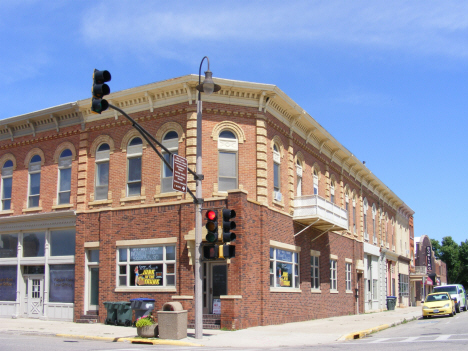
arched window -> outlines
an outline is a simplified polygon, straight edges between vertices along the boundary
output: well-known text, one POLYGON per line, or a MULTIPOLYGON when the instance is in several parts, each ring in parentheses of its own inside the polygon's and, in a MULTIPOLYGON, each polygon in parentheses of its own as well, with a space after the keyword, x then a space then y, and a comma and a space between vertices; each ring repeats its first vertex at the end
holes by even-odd
POLYGON ((96 171, 95 178, 95 193, 94 200, 108 200, 109 171, 110 151, 110 146, 106 143, 102 143, 98 148, 96 152, 95 159, 95 167, 96 171))
MULTIPOLYGON (((161 191, 162 193, 169 192, 173 191, 172 185, 173 179, 173 173, 169 167, 162 161, 162 170, 161 191)), ((178 154, 178 149, 179 137, 176 131, 169 131, 164 137, 162 143, 172 154, 178 154)), ((164 158, 172 167, 173 161, 173 156, 169 153, 168 153, 163 150, 162 154, 164 158)))
POLYGON ((368 203, 366 198, 365 197, 363 204, 363 223, 364 229, 363 227, 364 233, 364 238, 368 240, 369 238, 367 223, 367 219, 368 203))
POLYGON ((274 182, 274 199, 278 201, 281 201, 281 189, 280 185, 281 181, 280 174, 280 165, 281 159, 278 145, 274 144, 273 149, 273 160, 274 182))
POLYGON ((238 141, 236 136, 231 130, 224 130, 220 132, 218 139, 218 191, 226 191, 238 188, 238 141))
POLYGON ((313 191, 314 195, 318 195, 319 185, 319 175, 317 169, 314 168, 313 175, 313 191))
POLYGON ((58 192, 58 204, 70 204, 71 180, 72 153, 69 149, 65 149, 60 155, 58 165, 59 172, 59 176, 58 185, 59 183, 58 192))
POLYGON ((299 159, 297 159, 296 164, 297 185, 296 192, 296 196, 302 196, 302 167, 301 163, 299 159))
POLYGON ((345 208, 347 213, 348 221, 348 229, 349 231, 350 223, 349 206, 349 197, 348 190, 346 190, 345 195, 345 208))
POLYGON ((13 163, 11 160, 7 160, 4 164, 2 168, 1 175, 1 200, 2 198, 1 209, 3 211, 10 210, 11 208, 12 181, 13 167, 13 163))
POLYGON ((142 178, 141 180, 142 168, 142 140, 138 137, 134 137, 129 143, 127 149, 127 195, 128 197, 141 195, 141 186, 142 178))
POLYGON ((335 182, 332 178, 330 182, 330 201, 333 203, 335 203, 335 182))
POLYGON ((29 176, 28 199, 28 208, 39 207, 40 191, 41 169, 41 164, 42 160, 40 156, 36 154, 31 159, 29 165, 29 176))
POLYGON ((353 196, 353 233, 355 234, 357 233, 356 216, 356 199, 354 195, 353 196))
POLYGON ((377 239, 376 222, 376 208, 375 204, 373 204, 372 209, 372 224, 373 236, 373 240, 374 244, 377 244, 377 239))

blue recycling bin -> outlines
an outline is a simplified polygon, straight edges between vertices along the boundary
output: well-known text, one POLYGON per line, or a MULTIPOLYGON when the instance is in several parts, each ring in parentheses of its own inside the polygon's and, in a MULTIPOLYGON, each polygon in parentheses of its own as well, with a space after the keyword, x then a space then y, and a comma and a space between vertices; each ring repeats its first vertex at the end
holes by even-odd
POLYGON ((155 305, 155 301, 154 299, 146 298, 137 298, 133 299, 130 299, 131 307, 131 308, 135 313, 135 318, 138 319, 144 316, 148 316, 154 309, 155 305))

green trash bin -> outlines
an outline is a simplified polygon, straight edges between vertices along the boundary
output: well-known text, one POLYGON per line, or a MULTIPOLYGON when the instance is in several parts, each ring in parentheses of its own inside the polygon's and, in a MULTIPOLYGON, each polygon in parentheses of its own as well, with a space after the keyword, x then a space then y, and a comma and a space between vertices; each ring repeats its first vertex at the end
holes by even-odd
POLYGON ((396 301, 398 299, 394 296, 387 296, 387 310, 395 310, 396 305, 396 301))
POLYGON ((117 310, 116 308, 117 306, 115 302, 105 302, 103 303, 106 309, 107 313, 107 318, 105 319, 105 323, 106 325, 113 324, 111 325, 116 325, 117 321, 117 310))
POLYGON ((116 324, 117 325, 131 326, 132 324, 132 314, 131 303, 129 302, 116 302, 117 317, 116 324))

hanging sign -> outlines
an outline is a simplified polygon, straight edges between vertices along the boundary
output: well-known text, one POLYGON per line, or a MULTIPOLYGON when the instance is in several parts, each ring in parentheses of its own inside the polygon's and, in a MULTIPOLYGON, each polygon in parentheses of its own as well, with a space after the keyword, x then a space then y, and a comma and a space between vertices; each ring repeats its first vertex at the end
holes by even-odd
POLYGON ((427 268, 427 271, 432 271, 432 258, 431 251, 432 251, 430 246, 427 246, 426 249, 427 268))
POLYGON ((173 154, 173 181, 172 185, 173 189, 174 190, 186 193, 187 189, 187 174, 188 164, 187 159, 176 154, 173 154))

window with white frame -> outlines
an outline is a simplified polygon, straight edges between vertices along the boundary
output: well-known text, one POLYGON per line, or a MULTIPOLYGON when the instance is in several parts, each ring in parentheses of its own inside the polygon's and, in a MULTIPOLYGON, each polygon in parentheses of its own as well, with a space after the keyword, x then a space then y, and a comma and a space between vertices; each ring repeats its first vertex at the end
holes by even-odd
POLYGON ((40 193, 41 169, 41 164, 42 160, 39 155, 34 155, 31 159, 29 165, 29 176, 28 199, 28 208, 39 207, 40 193))
POLYGON ((110 149, 109 145, 106 143, 102 143, 98 148, 96 153, 95 162, 96 166, 95 183, 95 193, 94 200, 108 200, 109 175, 110 149))
POLYGON ((296 164, 296 169, 297 183, 296 192, 296 196, 302 196, 302 167, 301 163, 299 159, 297 159, 296 164))
POLYGON ((375 204, 373 204, 372 209, 372 218, 373 242, 375 244, 377 244, 377 239, 376 222, 376 208, 375 204))
POLYGON ((347 214, 348 224, 348 231, 350 227, 350 223, 349 206, 349 196, 347 192, 346 191, 345 198, 345 206, 347 214))
POLYGON ((330 259, 330 290, 335 291, 337 290, 337 260, 333 259, 330 259))
POLYGON ((118 258, 117 281, 119 287, 175 287, 176 257, 176 249, 175 245, 162 245, 160 246, 124 247, 118 248, 118 258))
POLYGON ((364 238, 368 240, 369 238, 367 223, 367 219, 368 203, 366 198, 365 197, 363 204, 363 222, 364 238))
POLYGON ((141 177, 142 173, 142 153, 143 151, 141 138, 135 136, 129 143, 127 150, 127 196, 141 196, 141 185, 142 181, 141 177))
POLYGON ((293 288, 299 288, 299 257, 297 252, 271 247, 270 250, 270 287, 293 288))
POLYGON ((356 200, 354 196, 353 199, 353 233, 355 234, 357 233, 356 216, 356 200))
POLYGON ((1 171, 1 211, 11 210, 12 181, 13 169, 13 163, 11 160, 7 160, 4 164, 1 171))
POLYGON ((280 200, 281 195, 279 195, 281 190, 280 187, 281 180, 280 177, 280 161, 281 159, 279 150, 278 146, 274 143, 273 150, 273 161, 274 181, 274 195, 275 200, 280 200))
POLYGON ((399 274, 399 295, 403 297, 405 297, 409 296, 409 275, 401 274, 399 274))
POLYGON ((314 195, 318 195, 319 185, 318 173, 317 169, 314 169, 313 174, 313 191, 314 195))
MULTIPOLYGON (((169 131, 163 138, 162 143, 172 154, 168 153, 163 150, 162 153, 164 160, 168 162, 172 168, 173 160, 173 154, 178 154, 178 150, 179 138, 177 132, 173 131, 169 131)), ((173 173, 169 167, 165 163, 161 161, 162 163, 161 193, 172 192, 174 191, 172 187, 173 179, 173 173)))
POLYGON ((71 185, 72 153, 69 149, 65 149, 60 155, 58 165, 59 173, 58 200, 58 204, 69 204, 70 202, 71 185))
POLYGON ((238 188, 238 140, 235 134, 229 130, 224 130, 219 134, 218 141, 218 191, 226 191, 238 188))
POLYGON ((331 180, 330 187, 330 201, 333 203, 335 203, 335 184, 334 180, 331 180))
POLYGON ((313 254, 312 256, 311 254, 311 289, 320 290, 320 284, 319 265, 319 258, 320 258, 317 254, 313 254))
POLYGON ((351 273, 352 264, 348 262, 346 262, 345 265, 345 275, 346 287, 346 291, 350 291, 352 290, 352 286, 351 273))

